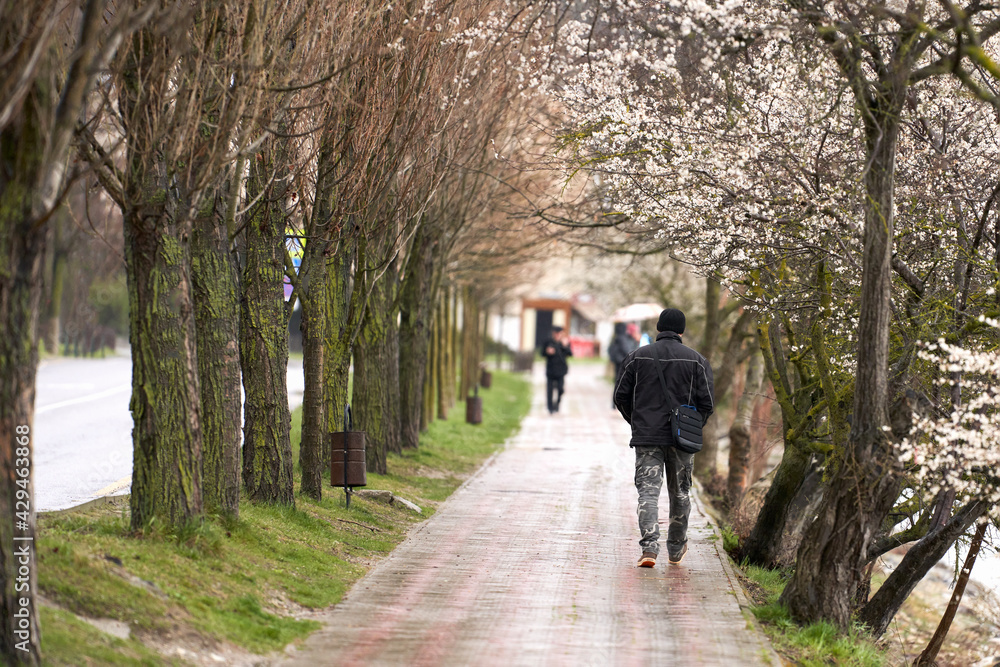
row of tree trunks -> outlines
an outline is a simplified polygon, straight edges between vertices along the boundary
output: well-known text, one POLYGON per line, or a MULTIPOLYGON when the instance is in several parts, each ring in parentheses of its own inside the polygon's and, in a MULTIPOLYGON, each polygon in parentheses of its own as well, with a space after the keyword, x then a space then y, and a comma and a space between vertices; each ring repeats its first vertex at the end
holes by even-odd
POLYGON ((240 358, 245 399, 244 412, 243 483, 249 500, 294 506, 289 406, 287 395, 288 332, 283 283, 285 272, 285 244, 287 183, 280 174, 272 178, 275 165, 285 164, 279 153, 279 139, 266 140, 265 149, 251 164, 248 192, 248 199, 260 198, 247 214, 250 218, 246 226, 243 277, 243 291, 240 310, 240 358))

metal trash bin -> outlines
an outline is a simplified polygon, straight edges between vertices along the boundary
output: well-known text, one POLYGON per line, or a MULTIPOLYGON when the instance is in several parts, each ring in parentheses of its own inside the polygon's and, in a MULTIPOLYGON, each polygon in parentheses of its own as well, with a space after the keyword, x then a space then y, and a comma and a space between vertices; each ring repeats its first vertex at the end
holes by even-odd
POLYGON ((515 353, 513 358, 512 369, 515 372, 519 372, 532 371, 535 355, 535 351, 520 352, 515 353))
POLYGON ((366 486, 367 482, 365 433, 352 430, 352 417, 350 407, 348 404, 345 408, 344 425, 345 431, 330 433, 331 460, 330 477, 332 487, 344 487, 346 498, 346 505, 349 509, 353 487, 366 486))
POLYGON ((482 398, 478 396, 478 385, 475 386, 475 395, 467 397, 466 402, 466 422, 472 424, 478 424, 482 423, 483 413, 482 398))
POLYGON ((492 373, 483 367, 480 374, 480 385, 485 389, 490 389, 492 382, 492 373))

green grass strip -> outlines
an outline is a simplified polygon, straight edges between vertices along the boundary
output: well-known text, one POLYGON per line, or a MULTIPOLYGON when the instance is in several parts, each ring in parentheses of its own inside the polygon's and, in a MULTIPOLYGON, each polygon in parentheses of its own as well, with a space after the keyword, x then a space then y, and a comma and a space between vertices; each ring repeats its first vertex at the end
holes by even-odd
MULTIPOLYGON (((127 508, 109 506, 83 511, 39 516, 38 579, 43 596, 55 607, 42 610, 42 648, 45 664, 172 664, 140 643, 163 644, 165 637, 195 637, 204 644, 268 655, 318 629, 317 622, 296 618, 296 613, 325 608, 338 602, 351 585, 397 545, 415 523, 422 521, 515 432, 530 406, 530 386, 525 377, 494 370, 492 389, 483 391, 483 424, 466 425, 464 401, 453 407, 448 420, 436 420, 422 437, 420 448, 389 457, 389 475, 368 474, 368 489, 386 489, 421 506, 422 514, 355 496, 348 512, 342 490, 325 486, 322 502, 296 495, 296 509, 242 503, 238 522, 215 516, 184 530, 166 531, 153 526, 142 535, 130 535, 127 508), (120 641, 79 620, 73 615, 120 620, 129 625, 133 639, 120 641)), ((296 449, 300 437, 292 433, 296 449)))

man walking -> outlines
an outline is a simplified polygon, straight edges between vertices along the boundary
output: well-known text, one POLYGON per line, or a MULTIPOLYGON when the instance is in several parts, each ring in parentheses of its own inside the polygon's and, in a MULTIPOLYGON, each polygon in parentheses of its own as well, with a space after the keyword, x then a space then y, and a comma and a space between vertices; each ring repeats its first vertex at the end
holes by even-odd
MULTIPOLYGON (((630 328, 636 325, 619 322, 614 325, 614 337, 608 348, 609 359, 615 367, 615 374, 614 378, 616 387, 621 375, 624 361, 628 354, 633 351, 638 347, 638 341, 631 333, 630 328)), ((614 391, 612 408, 615 409, 614 400, 614 391)))
POLYGON ((686 321, 683 311, 668 307, 658 316, 656 341, 637 349, 626 357, 615 391, 615 405, 632 428, 630 446, 635 449, 635 483, 638 494, 638 518, 642 553, 638 567, 654 567, 659 550, 658 501, 662 484, 661 475, 665 473, 669 496, 669 525, 667 535, 668 561, 679 564, 688 550, 686 535, 690 505, 689 491, 692 481, 693 455, 676 449, 670 427, 670 414, 678 405, 693 405, 706 422, 714 408, 712 371, 705 357, 681 343, 686 321))
POLYGON ((558 412, 561 399, 564 392, 564 378, 568 371, 568 365, 565 358, 573 355, 568 343, 568 337, 563 331, 563 327, 555 326, 552 329, 552 335, 542 344, 542 354, 546 359, 547 391, 546 389, 547 405, 550 414, 558 412))

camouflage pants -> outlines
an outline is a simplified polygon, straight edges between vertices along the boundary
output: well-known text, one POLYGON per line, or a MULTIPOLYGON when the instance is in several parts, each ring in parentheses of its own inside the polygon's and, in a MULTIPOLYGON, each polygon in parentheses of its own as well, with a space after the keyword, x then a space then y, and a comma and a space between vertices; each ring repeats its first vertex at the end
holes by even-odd
POLYGON ((690 507, 689 493, 692 482, 693 454, 687 454, 671 447, 635 446, 635 485, 638 492, 638 518, 640 533, 640 545, 643 552, 659 553, 659 526, 658 505, 664 469, 666 474, 669 502, 669 524, 667 534, 667 545, 678 547, 685 543, 690 507))

